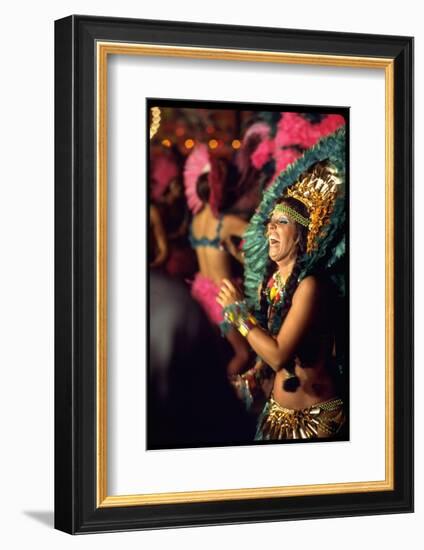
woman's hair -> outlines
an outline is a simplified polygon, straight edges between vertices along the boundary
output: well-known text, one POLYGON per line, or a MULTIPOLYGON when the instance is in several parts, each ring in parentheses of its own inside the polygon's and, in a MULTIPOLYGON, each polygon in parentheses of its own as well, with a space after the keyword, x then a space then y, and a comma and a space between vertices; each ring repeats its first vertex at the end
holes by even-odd
POLYGON ((196 191, 198 196, 203 203, 207 203, 209 200, 210 194, 209 173, 204 173, 199 176, 196 186, 196 191))
MULTIPOLYGON (((299 283, 298 279, 301 269, 301 259, 306 252, 307 244, 308 228, 296 222, 295 222, 297 230, 297 253, 296 260, 291 273, 285 284, 284 299, 278 314, 280 321, 279 326, 281 326, 291 306, 293 296, 299 283)), ((306 205, 294 198, 290 197, 278 199, 277 204, 284 203, 307 219, 309 218, 309 212, 306 205)), ((283 386, 286 391, 296 391, 300 383, 299 379, 294 373, 294 359, 284 367, 291 376, 284 382, 283 386)), ((269 262, 261 292, 261 312, 265 313, 268 307, 267 298, 265 291, 269 280, 275 271, 275 266, 274 262, 269 262)))
POLYGON ((198 178, 196 184, 196 194, 203 203, 209 203, 213 211, 221 213, 228 210, 233 198, 232 195, 234 184, 236 180, 236 171, 229 160, 222 158, 211 158, 210 163, 211 167, 209 172, 201 174, 198 178))

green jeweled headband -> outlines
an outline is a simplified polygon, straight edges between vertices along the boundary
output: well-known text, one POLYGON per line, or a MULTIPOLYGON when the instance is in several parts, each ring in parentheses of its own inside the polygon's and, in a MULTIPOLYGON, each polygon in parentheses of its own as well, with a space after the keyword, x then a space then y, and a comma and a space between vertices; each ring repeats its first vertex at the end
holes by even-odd
POLYGON ((300 214, 295 210, 284 203, 280 203, 275 206, 273 213, 285 213, 289 215, 293 220, 308 228, 310 223, 309 219, 306 218, 300 214))

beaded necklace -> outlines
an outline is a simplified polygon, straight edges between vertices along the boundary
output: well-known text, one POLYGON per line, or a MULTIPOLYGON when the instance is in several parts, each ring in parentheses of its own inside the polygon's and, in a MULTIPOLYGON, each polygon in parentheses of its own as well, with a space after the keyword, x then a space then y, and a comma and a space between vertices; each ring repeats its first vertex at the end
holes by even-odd
POLYGON ((273 307, 278 307, 283 302, 284 298, 285 288, 288 278, 288 277, 283 281, 281 274, 278 270, 272 275, 269 281, 265 292, 267 297, 268 304, 273 307))
POLYGON ((285 289, 288 278, 283 281, 280 272, 277 270, 270 279, 265 292, 268 305, 267 322, 268 329, 272 334, 276 334, 280 327, 280 316, 279 314, 283 306, 285 299, 285 289))

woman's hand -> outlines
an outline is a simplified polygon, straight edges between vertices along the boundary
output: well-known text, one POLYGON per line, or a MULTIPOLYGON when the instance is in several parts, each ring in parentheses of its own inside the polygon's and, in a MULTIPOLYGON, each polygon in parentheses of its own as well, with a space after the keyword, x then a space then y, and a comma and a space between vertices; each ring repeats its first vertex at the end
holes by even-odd
POLYGON ((223 279, 219 294, 215 300, 223 307, 228 306, 238 301, 243 301, 244 297, 241 291, 231 281, 227 279, 223 279))

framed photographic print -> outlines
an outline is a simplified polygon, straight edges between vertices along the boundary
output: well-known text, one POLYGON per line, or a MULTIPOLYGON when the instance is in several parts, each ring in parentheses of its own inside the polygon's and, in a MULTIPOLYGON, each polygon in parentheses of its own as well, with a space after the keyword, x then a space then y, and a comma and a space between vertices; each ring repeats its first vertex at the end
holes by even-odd
POLYGON ((55 23, 55 527, 72 534, 78 533, 404 512, 413 510, 413 189, 412 172, 413 38, 78 16, 70 16, 55 23))

